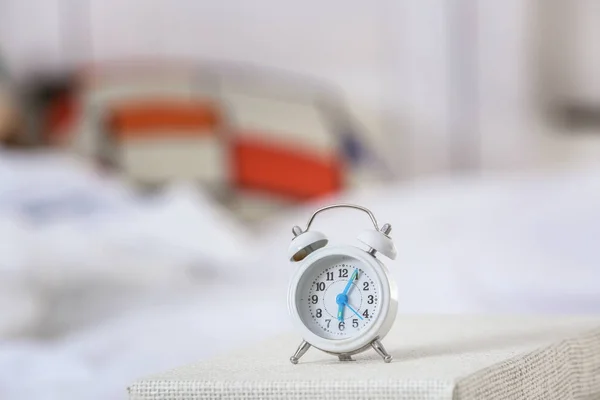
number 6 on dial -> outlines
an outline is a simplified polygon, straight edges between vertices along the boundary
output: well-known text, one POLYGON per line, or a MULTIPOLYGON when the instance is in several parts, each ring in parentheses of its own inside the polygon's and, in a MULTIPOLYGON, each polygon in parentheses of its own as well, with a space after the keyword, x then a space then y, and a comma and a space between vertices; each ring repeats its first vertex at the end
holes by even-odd
POLYGON ((391 227, 388 223, 379 228, 373 213, 364 207, 348 204, 338 204, 321 208, 313 214, 304 230, 297 226, 292 229, 294 236, 288 251, 289 260, 298 265, 291 280, 288 291, 288 308, 294 324, 304 339, 290 360, 295 365, 311 346, 338 357, 342 361, 352 360, 351 356, 372 348, 388 363, 393 357, 386 351, 381 342, 393 325, 397 310, 397 291, 396 286, 386 267, 377 257, 378 252, 394 261, 396 257, 396 249, 389 235, 391 227), (364 231, 358 238, 365 248, 349 245, 332 247, 327 245, 328 241, 324 234, 309 229, 316 215, 331 208, 348 208, 365 212, 370 218, 375 228, 364 231))

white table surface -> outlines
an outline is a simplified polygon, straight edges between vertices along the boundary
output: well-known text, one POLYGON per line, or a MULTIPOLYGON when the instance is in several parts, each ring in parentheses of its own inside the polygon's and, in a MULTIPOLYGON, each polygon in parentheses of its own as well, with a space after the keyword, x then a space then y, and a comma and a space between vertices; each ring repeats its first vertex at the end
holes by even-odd
MULTIPOLYGON (((399 318, 391 332, 382 342, 395 359, 388 365, 372 350, 355 356, 355 361, 341 363, 336 357, 311 348, 297 365, 290 364, 289 358, 301 341, 301 337, 293 333, 266 340, 248 349, 139 380, 128 387, 131 400, 180 400, 218 398, 364 398, 407 399, 452 399, 457 382, 487 368, 499 365, 505 361, 549 346, 567 338, 577 337, 600 328, 600 316, 543 317, 523 316, 404 316, 399 318)), ((200 347, 211 343, 198 343, 200 347)))

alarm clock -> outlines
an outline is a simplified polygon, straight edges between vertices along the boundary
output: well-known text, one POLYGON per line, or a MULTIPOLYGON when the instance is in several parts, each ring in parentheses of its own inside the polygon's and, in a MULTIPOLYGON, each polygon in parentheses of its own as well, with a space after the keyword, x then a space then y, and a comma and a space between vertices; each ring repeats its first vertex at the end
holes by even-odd
POLYGON ((383 346, 382 341, 393 325, 397 312, 397 287, 387 268, 380 259, 382 255, 394 261, 398 253, 390 236, 391 225, 386 223, 379 227, 376 218, 370 210, 361 206, 350 204, 334 204, 319 209, 313 213, 303 231, 298 225, 292 228, 293 237, 288 250, 289 261, 296 266, 288 288, 288 309, 295 327, 299 330, 303 340, 290 360, 295 365, 311 346, 338 357, 340 361, 353 361, 352 356, 373 348, 387 364, 392 361, 392 357, 383 346), (343 208, 366 213, 374 226, 359 234, 357 238, 361 246, 350 245, 328 246, 328 239, 323 233, 310 229, 312 222, 318 214, 336 208, 343 208))

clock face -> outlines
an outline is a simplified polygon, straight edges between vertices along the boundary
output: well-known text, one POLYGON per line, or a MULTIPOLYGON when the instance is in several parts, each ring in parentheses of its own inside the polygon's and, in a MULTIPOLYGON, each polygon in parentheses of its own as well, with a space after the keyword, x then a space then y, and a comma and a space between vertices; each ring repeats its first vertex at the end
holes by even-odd
POLYGON ((296 306, 301 319, 304 325, 315 334, 326 339, 345 339, 358 336, 371 326, 379 316, 382 290, 381 283, 372 266, 368 264, 348 256, 337 255, 323 258, 307 269, 301 277, 296 294, 296 306))

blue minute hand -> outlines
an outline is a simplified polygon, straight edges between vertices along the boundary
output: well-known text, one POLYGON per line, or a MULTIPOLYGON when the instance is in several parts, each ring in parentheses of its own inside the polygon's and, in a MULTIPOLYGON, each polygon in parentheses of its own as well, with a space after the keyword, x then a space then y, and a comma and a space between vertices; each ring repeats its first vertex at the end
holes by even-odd
POLYGON ((343 295, 347 295, 351 287, 353 282, 356 278, 358 273, 358 269, 355 269, 348 282, 345 287, 343 292, 342 293, 343 295))
POLYGON ((352 286, 353 281, 355 280, 358 274, 358 269, 355 269, 344 289, 342 293, 341 293, 336 297, 336 301, 338 305, 338 313, 337 318, 341 321, 344 319, 343 314, 344 308, 348 302, 347 294, 352 286))

